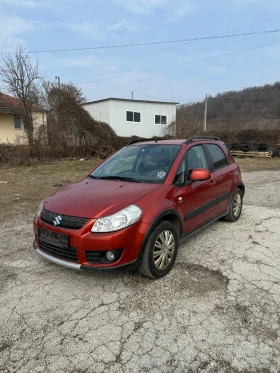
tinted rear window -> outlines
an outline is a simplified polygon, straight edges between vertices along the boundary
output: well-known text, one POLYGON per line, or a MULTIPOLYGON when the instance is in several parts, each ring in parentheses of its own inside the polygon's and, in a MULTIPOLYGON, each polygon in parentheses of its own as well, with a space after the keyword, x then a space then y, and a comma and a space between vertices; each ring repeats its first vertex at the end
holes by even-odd
POLYGON ((227 159, 225 154, 221 148, 217 145, 213 144, 206 144, 206 146, 211 156, 215 171, 216 170, 222 168, 228 165, 227 159))

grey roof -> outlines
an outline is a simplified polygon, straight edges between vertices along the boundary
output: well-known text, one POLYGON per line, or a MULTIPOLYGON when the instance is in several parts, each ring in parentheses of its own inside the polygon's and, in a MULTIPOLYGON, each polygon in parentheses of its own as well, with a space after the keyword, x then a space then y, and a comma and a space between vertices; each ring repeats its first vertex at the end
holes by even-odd
POLYGON ((100 99, 102 100, 90 101, 82 104, 83 107, 83 105, 87 105, 89 104, 102 102, 111 100, 118 101, 123 101, 128 102, 126 101, 133 102, 139 102, 150 103, 167 104, 174 104, 178 105, 180 103, 176 102, 159 101, 141 100, 136 100, 120 98, 116 98, 110 97, 111 98, 100 99))

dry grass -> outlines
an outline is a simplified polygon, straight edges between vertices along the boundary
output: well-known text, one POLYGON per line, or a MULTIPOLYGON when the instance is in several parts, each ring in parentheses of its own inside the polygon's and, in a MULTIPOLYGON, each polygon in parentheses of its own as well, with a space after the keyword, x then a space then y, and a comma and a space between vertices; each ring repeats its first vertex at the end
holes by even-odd
POLYGON ((78 180, 86 176, 89 172, 98 162, 97 160, 88 160, 84 161, 60 161, 44 163, 31 166, 1 166, 0 168, 0 222, 8 219, 12 219, 25 214, 32 216, 37 210, 38 204, 47 196, 73 181, 78 180), (6 181, 6 183, 1 182, 6 181))
MULTIPOLYGON (((60 161, 36 164, 31 166, 0 166, 0 221, 12 219, 24 215, 29 215, 31 223, 32 216, 36 211, 39 203, 47 196, 73 181, 83 178, 99 161, 94 160, 76 161, 60 161), (7 183, 2 183, 1 181, 7 181, 7 183)), ((273 158, 256 159, 246 158, 236 158, 236 162, 240 165, 242 171, 271 170, 280 170, 280 157, 273 158)))
POLYGON ((240 167, 242 172, 243 171, 249 171, 268 170, 280 170, 280 157, 266 158, 253 158, 249 157, 239 158, 235 157, 236 164, 237 163, 240 167))

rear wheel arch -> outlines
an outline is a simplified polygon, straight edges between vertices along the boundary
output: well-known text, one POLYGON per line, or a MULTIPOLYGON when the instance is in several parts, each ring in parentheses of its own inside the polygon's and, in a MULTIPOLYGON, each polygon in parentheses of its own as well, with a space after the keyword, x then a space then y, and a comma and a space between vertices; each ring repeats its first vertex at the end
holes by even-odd
POLYGON ((243 202, 243 198, 245 190, 245 186, 243 192, 240 187, 241 186, 236 186, 231 197, 227 212, 227 214, 222 218, 225 220, 229 222, 236 222, 240 218, 242 210, 243 202))
POLYGON ((237 188, 241 190, 242 194, 242 197, 244 197, 245 193, 245 186, 243 182, 239 182, 235 187, 233 191, 233 194, 237 188))

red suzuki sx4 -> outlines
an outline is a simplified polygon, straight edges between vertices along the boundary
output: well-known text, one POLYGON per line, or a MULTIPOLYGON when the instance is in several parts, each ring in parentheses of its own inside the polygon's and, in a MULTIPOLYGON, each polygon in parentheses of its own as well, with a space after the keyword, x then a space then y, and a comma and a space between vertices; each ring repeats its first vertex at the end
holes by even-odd
POLYGON ((153 278, 161 278, 171 270, 176 258, 180 240, 193 234, 220 218, 233 222, 237 221, 241 215, 243 198, 245 191, 240 170, 224 143, 215 137, 196 137, 185 140, 168 140, 146 139, 134 141, 111 156, 90 172, 88 176, 56 192, 42 201, 34 218, 34 229, 35 235, 34 248, 43 258, 60 265, 78 270, 107 269, 131 265, 136 266, 143 275, 153 278))

